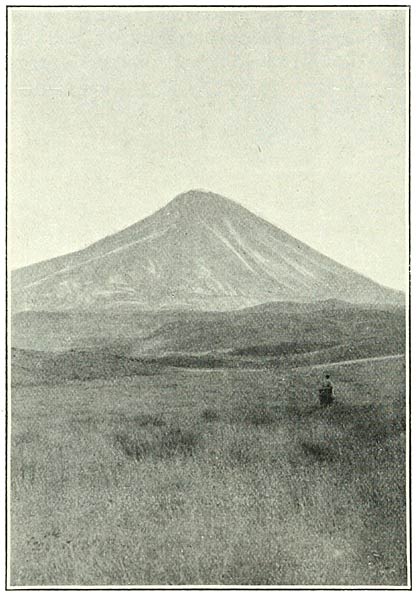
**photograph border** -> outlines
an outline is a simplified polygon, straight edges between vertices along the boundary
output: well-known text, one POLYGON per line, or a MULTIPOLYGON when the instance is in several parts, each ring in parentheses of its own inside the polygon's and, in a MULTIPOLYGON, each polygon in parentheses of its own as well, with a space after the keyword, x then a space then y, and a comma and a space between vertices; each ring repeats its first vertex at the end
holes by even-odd
POLYGON ((412 322, 411 303, 411 224, 411 159, 412 149, 411 126, 411 32, 411 4, 5 4, 5 165, 5 346, 5 489, 4 493, 5 499, 5 574, 4 591, 197 591, 361 591, 372 591, 376 590, 391 591, 412 591, 413 566, 412 527, 412 414, 411 391, 411 326, 412 322), (82 586, 71 585, 33 586, 10 586, 9 558, 10 554, 9 542, 10 536, 9 505, 10 501, 9 490, 10 420, 9 401, 11 397, 9 343, 10 336, 9 297, 10 283, 8 261, 8 155, 9 79, 9 11, 17 9, 51 9, 168 9, 212 9, 216 10, 251 9, 275 11, 293 9, 343 9, 347 10, 372 9, 407 9, 408 17, 408 93, 405 94, 408 102, 406 129, 408 140, 405 161, 408 165, 407 191, 408 199, 408 289, 405 314, 408 325, 406 343, 408 350, 406 357, 407 386, 408 390, 407 406, 408 406, 406 439, 407 443, 406 453, 408 461, 408 476, 406 480, 407 492, 407 559, 407 586, 382 586, 374 585, 358 586, 338 585, 334 586, 318 585, 309 586, 275 585, 268 586, 200 585, 163 586, 143 585, 108 586, 104 585, 82 586))

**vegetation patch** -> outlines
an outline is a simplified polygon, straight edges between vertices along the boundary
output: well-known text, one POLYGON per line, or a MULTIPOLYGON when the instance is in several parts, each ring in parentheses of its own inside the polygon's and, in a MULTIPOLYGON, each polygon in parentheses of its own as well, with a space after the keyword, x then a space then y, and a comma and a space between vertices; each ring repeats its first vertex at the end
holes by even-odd
POLYGON ((264 406, 254 406, 244 407, 240 410, 239 415, 240 419, 245 423, 254 426, 262 426, 271 425, 277 423, 278 419, 276 414, 271 407, 264 406))
POLYGON ((334 451, 330 447, 326 445, 306 442, 302 442, 301 445, 302 450, 305 455, 315 461, 320 463, 329 462, 333 461, 335 457, 334 451))
POLYGON ((274 370, 194 373, 168 370, 164 374, 114 382, 15 388, 13 398, 10 483, 11 546, 11 585, 316 585, 405 585, 407 581, 406 439, 404 434, 405 382, 401 360, 388 360, 331 367, 337 400, 331 408, 319 408, 316 391, 323 369, 298 369, 283 377, 274 370))
POLYGON ((158 431, 150 431, 143 433, 137 431, 116 433, 114 437, 115 442, 125 455, 129 458, 139 461, 149 458, 162 460, 177 456, 189 456, 193 454, 200 440, 199 435, 191 430, 186 430, 176 427, 172 427, 168 428, 164 427, 157 427, 158 431))
POLYGON ((305 343, 297 341, 290 342, 283 342, 279 344, 267 344, 253 345, 232 351, 231 355, 242 356, 260 356, 275 357, 285 355, 300 354, 326 348, 335 346, 336 342, 325 342, 305 343))
POLYGON ((143 414, 139 414, 141 415, 136 415, 132 417, 132 423, 139 426, 146 426, 163 427, 167 425, 165 420, 163 419, 161 415, 143 414))
POLYGON ((240 440, 236 440, 229 445, 225 454, 225 460, 226 464, 230 467, 244 467, 253 463, 257 460, 257 454, 254 448, 251 444, 246 441, 240 440))
POLYGON ((217 411, 213 409, 207 408, 202 413, 202 419, 207 422, 215 422, 220 420, 220 416, 218 412, 217 411))

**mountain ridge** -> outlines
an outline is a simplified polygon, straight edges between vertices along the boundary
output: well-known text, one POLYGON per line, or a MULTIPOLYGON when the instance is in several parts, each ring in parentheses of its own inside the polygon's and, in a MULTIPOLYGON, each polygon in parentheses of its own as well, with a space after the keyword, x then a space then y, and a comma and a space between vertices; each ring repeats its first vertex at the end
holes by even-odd
POLYGON ((65 310, 70 308, 101 309, 115 306, 147 309, 180 307, 213 310, 242 308, 272 301, 316 301, 324 299, 339 299, 362 303, 401 303, 404 299, 401 292, 386 288, 322 254, 232 200, 209 191, 191 190, 180 194, 152 215, 81 250, 12 271, 12 310, 17 311, 36 309, 65 310))

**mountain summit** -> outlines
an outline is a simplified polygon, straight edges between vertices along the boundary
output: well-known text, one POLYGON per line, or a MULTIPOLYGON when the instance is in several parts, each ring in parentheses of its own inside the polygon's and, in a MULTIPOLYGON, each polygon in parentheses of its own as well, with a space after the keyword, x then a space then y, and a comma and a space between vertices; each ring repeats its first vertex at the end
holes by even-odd
POLYGON ((402 301, 402 293, 385 288, 314 250, 236 203, 215 193, 199 190, 191 190, 178 196, 151 216, 80 251, 19 269, 12 273, 12 311, 38 310, 95 309, 129 307, 147 310, 173 308, 185 308, 207 310, 228 310, 274 301, 298 301, 311 302, 327 299, 340 299, 357 303, 397 303, 402 301))

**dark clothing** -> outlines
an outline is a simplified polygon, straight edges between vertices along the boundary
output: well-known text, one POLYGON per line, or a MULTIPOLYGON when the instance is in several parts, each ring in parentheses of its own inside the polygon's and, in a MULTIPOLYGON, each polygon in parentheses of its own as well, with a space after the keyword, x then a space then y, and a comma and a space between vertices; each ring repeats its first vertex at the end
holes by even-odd
POLYGON ((330 405, 334 400, 333 390, 333 386, 331 382, 329 380, 325 382, 324 382, 322 386, 319 390, 319 394, 320 402, 323 405, 330 405))

